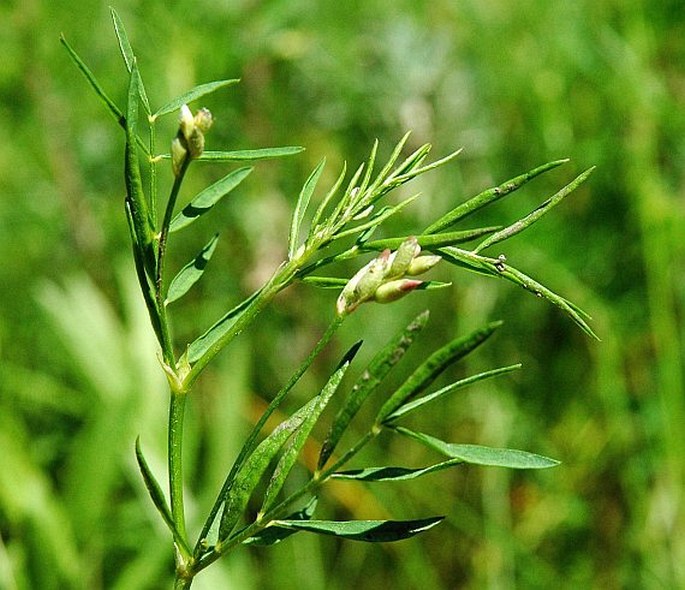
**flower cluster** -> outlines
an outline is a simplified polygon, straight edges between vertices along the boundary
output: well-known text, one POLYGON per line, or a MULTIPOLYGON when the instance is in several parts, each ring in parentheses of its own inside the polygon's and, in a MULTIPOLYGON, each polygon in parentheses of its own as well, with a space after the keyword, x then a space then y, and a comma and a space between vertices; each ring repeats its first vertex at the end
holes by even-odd
POLYGON ((387 303, 398 299, 422 285, 423 281, 405 277, 419 275, 429 270, 441 260, 441 256, 431 255, 420 256, 421 248, 415 237, 408 237, 394 253, 388 249, 384 250, 380 255, 358 271, 346 285, 337 300, 336 309, 339 315, 349 314, 361 304, 367 301, 375 301, 381 303, 387 303))
POLYGON ((181 109, 178 133, 172 142, 171 151, 173 172, 175 176, 179 175, 183 163, 187 157, 194 159, 199 157, 204 150, 205 140, 204 135, 210 128, 213 122, 213 117, 210 111, 205 108, 200 109, 194 116, 188 106, 184 104, 181 109))

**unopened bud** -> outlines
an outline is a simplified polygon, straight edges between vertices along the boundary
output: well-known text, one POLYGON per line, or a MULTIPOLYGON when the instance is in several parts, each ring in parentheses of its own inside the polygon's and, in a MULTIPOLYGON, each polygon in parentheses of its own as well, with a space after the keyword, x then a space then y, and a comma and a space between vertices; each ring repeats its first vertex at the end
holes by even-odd
POLYGON ((388 268, 390 257, 390 250, 385 250, 376 258, 367 264, 354 275, 343 289, 336 303, 336 309, 338 314, 350 313, 362 303, 372 298, 378 288, 382 283, 388 268))
POLYGON ((172 167, 174 175, 177 176, 179 175, 181 167, 187 155, 187 151, 183 145, 183 142, 177 137, 172 141, 171 148, 171 153, 172 167))
POLYGON ((183 104, 180 110, 179 123, 179 131, 187 142, 192 135, 194 131, 195 127, 195 120, 190 109, 187 104, 183 104))
POLYGON ((375 291, 374 300, 380 303, 388 303, 399 299, 408 293, 419 287, 423 282, 423 281, 412 279, 398 279, 383 284, 375 291))
POLYGON ((195 125, 202 133, 206 133, 211 127, 213 123, 213 115, 209 110, 205 108, 201 108, 195 115, 194 120, 195 125))
POLYGON ((399 278, 405 275, 413 260, 417 257, 421 250, 416 238, 412 236, 402 242, 395 253, 393 254, 390 267, 386 276, 388 278, 399 278))
POLYGON ((423 256, 419 256, 411 262, 406 272, 406 275, 413 276, 425 273, 442 260, 441 256, 433 255, 427 255, 423 256))
POLYGON ((205 144, 204 133, 209 130, 213 122, 213 117, 208 109, 200 109, 194 117, 188 105, 183 104, 180 110, 179 129, 176 137, 172 142, 171 151, 173 172, 177 177, 180 172, 181 167, 186 157, 193 159, 197 158, 203 153, 205 144))

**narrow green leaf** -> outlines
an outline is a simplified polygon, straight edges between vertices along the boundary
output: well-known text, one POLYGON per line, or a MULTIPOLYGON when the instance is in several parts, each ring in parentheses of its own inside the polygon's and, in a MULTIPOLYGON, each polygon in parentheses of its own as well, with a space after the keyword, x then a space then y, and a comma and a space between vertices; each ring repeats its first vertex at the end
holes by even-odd
POLYGON ((228 79, 224 80, 215 81, 199 85, 178 97, 172 100, 157 110, 152 116, 153 119, 176 111, 180 109, 182 105, 190 103, 221 88, 239 83, 239 79, 228 79))
POLYGON ((459 148, 459 149, 449 154, 448 155, 422 167, 414 167, 393 178, 393 183, 403 184, 417 176, 440 167, 454 159, 463 152, 463 148, 459 148))
POLYGON ((185 540, 180 534, 175 524, 169 507, 159 484, 150 469, 143 454, 140 443, 140 437, 137 437, 135 445, 136 457, 145 485, 156 508, 161 515, 165 523, 172 533, 175 543, 186 550, 186 554, 191 555, 190 550, 185 540))
MULTIPOLYGON (((415 236, 420 246, 425 249, 432 249, 444 247, 467 242, 495 232, 501 229, 501 226, 492 226, 467 230, 436 234, 427 234, 415 236)), ((362 248, 369 250, 381 251, 387 248, 394 250, 398 248, 400 244, 406 240, 409 236, 382 239, 381 240, 365 241, 362 248)))
MULTIPOLYGON (((297 530, 274 526, 268 526, 257 533, 253 536, 242 542, 248 545, 267 546, 275 544, 298 532, 297 530)), ((311 520, 314 514, 318 499, 314 496, 304 508, 286 517, 284 520, 291 521, 302 521, 311 520)))
POLYGON ((136 272, 138 281, 140 286, 153 328, 161 346, 163 341, 162 326, 160 316, 155 297, 154 287, 151 283, 151 279, 147 274, 145 268, 145 262, 142 255, 142 251, 138 243, 133 220, 130 203, 127 199, 125 202, 125 211, 129 229, 136 272))
POLYGON ((311 400, 290 417, 277 426, 257 447, 236 474, 225 500, 224 512, 221 518, 219 530, 219 540, 225 540, 233 529, 246 508, 249 498, 274 458, 286 442, 300 426, 319 402, 318 397, 311 400))
POLYGON ((503 241, 519 233, 532 225, 553 208, 585 181, 596 167, 591 167, 578 176, 578 177, 564 187, 529 214, 516 222, 488 237, 475 248, 473 252, 477 253, 495 244, 503 241))
POLYGON ((373 182, 370 185, 368 190, 372 193, 378 190, 379 188, 386 179, 390 173, 397 160, 409 137, 411 132, 407 132, 396 145, 388 160, 385 165, 380 171, 373 182))
POLYGON ((362 232, 370 228, 375 228, 376 227, 388 219, 388 218, 402 210, 420 196, 420 194, 416 194, 405 199, 396 205, 385 208, 366 222, 346 230, 341 231, 335 234, 334 238, 335 240, 354 234, 362 232))
POLYGON ((217 515, 224 505, 224 500, 235 478, 236 473, 241 469, 247 459, 255 448, 257 439, 267 421, 278 408, 288 394, 308 369, 323 349, 327 345, 342 323, 342 319, 337 317, 329 326, 324 334, 307 357, 290 377, 288 381, 273 398, 260 418, 251 430, 221 487, 216 499, 204 524, 196 546, 196 552, 201 546, 202 542, 206 540, 216 520, 217 515))
POLYGON ((301 153, 305 148, 298 146, 286 146, 284 147, 265 148, 259 149, 231 151, 204 151, 198 160, 207 161, 248 161, 269 159, 289 156, 301 153))
POLYGON ((338 413, 322 446, 317 467, 318 471, 322 468, 330 457, 348 426, 370 394, 377 388, 393 367, 397 364, 425 326, 429 317, 429 311, 424 311, 413 320, 403 331, 398 334, 376 354, 353 387, 350 393, 338 413))
POLYGON ((501 326, 503 322, 493 322, 467 336, 455 339, 435 352, 415 370, 412 374, 392 395, 381 408, 376 419, 378 423, 383 423, 387 417, 401 406, 415 397, 424 390, 447 368, 471 352, 491 336, 497 328, 501 326))
POLYGON ((442 521, 445 517, 433 517, 423 519, 403 521, 383 520, 364 520, 342 521, 311 520, 307 521, 297 520, 277 520, 272 522, 274 526, 300 531, 304 531, 318 534, 334 536, 345 539, 367 542, 392 542, 406 539, 428 530, 442 521))
POLYGON ((288 259, 292 260, 297 250, 299 237, 300 228, 302 223, 312 195, 323 171, 326 161, 324 157, 310 175, 306 181, 300 193, 293 213, 288 243, 288 259))
POLYGON ((321 219, 325 210, 333 198, 340 188, 347 172, 347 164, 343 163, 342 169, 336 181, 319 205, 312 219, 310 233, 315 230, 321 219))
POLYGON ((346 278, 331 277, 315 276, 306 276, 302 278, 302 282, 321 288, 328 289, 339 289, 345 286, 350 280, 346 278))
POLYGON ((138 245, 141 251, 141 257, 144 261, 146 271, 150 277, 155 275, 156 259, 152 244, 152 227, 146 197, 144 193, 138 157, 137 134, 139 90, 137 68, 134 60, 130 77, 125 125, 126 137, 125 160, 125 182, 127 194, 126 198, 130 209, 138 245))
POLYGON ((199 359, 213 346, 219 341, 224 334, 228 332, 237 319, 254 300, 260 292, 257 291, 229 311, 216 322, 202 335, 195 340, 188 346, 186 355, 189 363, 193 364, 199 359))
POLYGON ((478 210, 502 198, 518 189, 537 176, 558 166, 569 161, 567 158, 562 160, 552 161, 523 174, 511 179, 500 185, 486 190, 458 206, 427 227, 422 233, 427 234, 437 233, 445 229, 478 210))
POLYGON ((584 332, 594 339, 599 340, 599 338, 587 323, 584 318, 589 318, 589 316, 575 305, 525 274, 510 266, 506 265, 504 269, 500 272, 501 276, 521 286, 525 289, 533 293, 538 297, 546 299, 566 313, 584 332))
POLYGON ((366 172, 359 187, 359 192, 364 193, 369 185, 374 168, 379 144, 378 138, 374 142, 374 143, 368 159, 365 165, 366 172))
POLYGON ((384 419, 384 424, 394 421, 424 406, 425 405, 452 393, 457 390, 486 379, 502 375, 511 372, 520 368, 522 364, 516 364, 479 373, 457 381, 437 391, 413 400, 401 406, 384 419))
MULTIPOLYGON (((110 7, 110 11, 113 22, 115 32, 119 44, 120 50, 128 72, 131 73, 135 61, 135 57, 122 21, 114 8, 110 7)), ((144 87, 142 79, 139 72, 137 73, 138 79, 139 95, 147 114, 150 115, 151 111, 147 94, 144 87)))
POLYGON ((253 167, 243 167, 233 171, 202 191, 180 212, 172 219, 169 231, 172 232, 177 231, 189 225, 202 215, 208 212, 225 196, 239 185, 252 171, 253 167))
POLYGON ((393 467, 389 466, 383 467, 372 467, 361 469, 348 470, 334 473, 331 477, 335 479, 373 482, 396 481, 401 481, 413 479, 451 467, 463 464, 465 462, 460 459, 451 459, 423 468, 415 468, 393 467))
POLYGON ((172 280, 169 286, 165 302, 165 305, 177 300, 187 293, 190 288, 200 279, 205 270, 206 266, 214 252, 218 239, 219 235, 215 234, 212 238, 191 262, 185 265, 172 280))
POLYGON ((537 469, 553 467, 559 465, 559 461, 536 454, 514 449, 489 447, 469 444, 458 444, 448 443, 424 433, 417 433, 402 427, 395 427, 396 431, 420 442, 426 446, 451 458, 461 460, 465 463, 487 466, 496 466, 517 469, 537 469))
POLYGON ((583 311, 579 307, 560 296, 527 275, 500 259, 487 257, 452 246, 438 249, 437 254, 441 255, 448 262, 488 276, 500 277, 517 284, 538 297, 546 299, 566 313, 584 332, 593 338, 599 340, 597 336, 587 323, 585 319, 590 319, 589 315, 583 311))
MULTIPOLYGON (((276 467, 267 488, 260 513, 264 514, 271 508, 284 484, 295 463, 300 452, 307 440, 316 422, 338 388, 342 379, 350 365, 351 358, 333 373, 317 398, 318 401, 289 442, 276 467)), ((359 347, 355 345, 352 355, 353 357, 359 347)))
POLYGON ((64 36, 60 35, 60 41, 67 51, 70 57, 97 95, 107 108, 107 109, 123 129, 126 125, 126 119, 123 113, 109 96, 98 82, 93 74, 73 48, 69 44, 64 36))

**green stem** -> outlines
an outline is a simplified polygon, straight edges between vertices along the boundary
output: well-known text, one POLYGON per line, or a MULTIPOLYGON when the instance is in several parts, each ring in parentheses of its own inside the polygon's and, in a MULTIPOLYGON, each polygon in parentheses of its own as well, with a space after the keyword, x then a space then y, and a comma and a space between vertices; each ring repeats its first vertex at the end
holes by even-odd
POLYGON ((162 333, 162 352, 165 363, 174 370, 175 364, 173 347, 166 308, 164 288, 164 277, 168 235, 173 213, 183 179, 191 161, 190 157, 186 156, 176 177, 169 196, 160 232, 158 245, 157 266, 155 280, 155 292, 162 333))
MULTIPOLYGON (((187 541, 187 536, 184 509, 183 482, 183 470, 182 459, 184 414, 187 395, 186 391, 176 391, 172 389, 170 396, 168 435, 168 462, 169 484, 172 518, 181 537, 187 541)), ((177 566, 184 567, 191 557, 184 548, 177 545, 177 566)))

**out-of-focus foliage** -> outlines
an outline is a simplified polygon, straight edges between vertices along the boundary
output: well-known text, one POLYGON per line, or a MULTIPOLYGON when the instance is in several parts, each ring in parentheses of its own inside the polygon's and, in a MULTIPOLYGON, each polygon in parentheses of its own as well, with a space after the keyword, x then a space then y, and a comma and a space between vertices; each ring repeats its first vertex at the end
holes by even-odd
MULTIPOLYGON (((498 218, 520 216, 580 170, 598 165, 591 180, 533 230, 506 246, 507 259, 592 312, 601 343, 591 342, 558 311, 502 282, 464 277, 449 290, 355 313, 312 387, 344 348, 363 335, 368 355, 423 306, 431 306, 434 325, 423 343, 426 348, 499 317, 507 322, 470 370, 523 360, 519 375, 470 388, 422 417, 448 440, 525 448, 562 459, 564 465, 546 473, 517 473, 485 468, 439 473, 400 488, 339 481, 321 501, 331 517, 384 518, 448 511, 447 521, 422 537, 391 546, 364 546, 299 535, 271 549, 249 549, 197 580, 197 588, 547 588, 676 588, 685 586, 685 490, 682 328, 685 227, 685 12, 679 2, 646 0, 361 2, 282 0, 123 1, 116 5, 136 49, 154 107, 204 80, 240 77, 242 82, 206 101, 217 120, 209 142, 226 149, 301 144, 308 152, 287 161, 263 164, 220 209, 220 225, 206 228, 232 237, 215 254, 199 293, 215 307, 190 300, 176 331, 193 335, 264 278, 285 254, 289 214, 306 175, 325 154, 332 176, 344 159, 354 166, 365 157, 375 136, 387 150, 410 128, 414 143, 433 142, 436 157, 463 145, 464 157, 413 185, 425 194, 403 219, 410 232, 470 195, 551 159, 569 156, 573 161, 498 205, 498 218)), ((150 457, 161 456, 166 396, 130 268, 121 176, 123 137, 77 74, 57 40, 62 31, 122 104, 127 80, 112 34, 107 5, 91 0, 11 0, 0 5, 0 261, 0 588, 168 588, 169 546, 136 472, 133 441, 139 433, 150 457)), ((192 499, 207 506, 249 422, 304 356, 332 315, 335 296, 301 286, 281 296, 249 337, 239 338, 193 394, 188 436, 192 499)), ((409 445, 388 443, 365 461, 380 465, 386 453, 418 466, 426 457, 409 445)), ((169 262, 180 266, 204 244, 179 242, 169 262)), ((188 183, 205 186, 214 172, 197 165, 188 183)))

